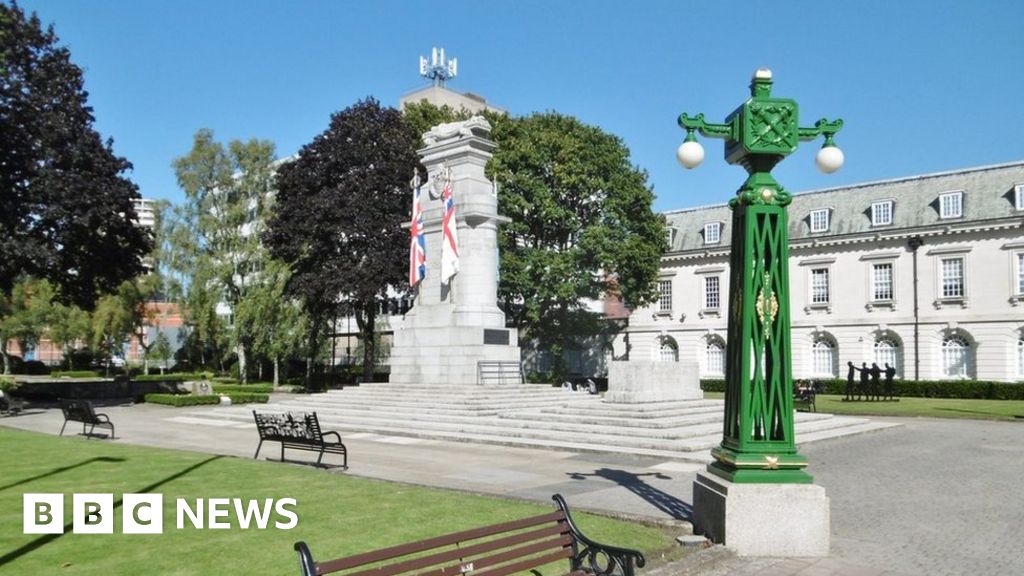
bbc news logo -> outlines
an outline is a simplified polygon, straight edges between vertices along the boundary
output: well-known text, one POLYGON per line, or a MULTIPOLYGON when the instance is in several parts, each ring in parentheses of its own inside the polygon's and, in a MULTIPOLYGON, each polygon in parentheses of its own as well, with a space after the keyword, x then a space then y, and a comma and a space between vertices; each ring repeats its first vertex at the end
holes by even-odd
MULTIPOLYGON (((179 531, 188 525, 196 529, 232 529, 232 516, 240 529, 266 529, 272 526, 277 529, 288 530, 297 527, 296 500, 292 498, 252 500, 217 498, 191 500, 180 498, 175 501, 175 526, 179 531)), ((116 505, 114 495, 110 493, 77 493, 72 495, 72 532, 79 534, 114 534, 116 505)), ((61 493, 25 493, 23 497, 23 533, 28 534, 62 534, 65 530, 65 495, 61 493)), ((163 495, 151 493, 133 494, 125 493, 121 500, 121 532, 125 534, 162 534, 164 530, 163 495)))

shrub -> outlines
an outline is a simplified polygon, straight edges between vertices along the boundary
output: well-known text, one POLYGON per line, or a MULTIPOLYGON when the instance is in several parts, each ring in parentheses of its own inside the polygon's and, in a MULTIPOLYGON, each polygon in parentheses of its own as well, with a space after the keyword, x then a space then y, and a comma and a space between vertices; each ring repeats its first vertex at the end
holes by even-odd
POLYGON ((75 371, 55 371, 51 372, 50 376, 57 378, 96 378, 101 376, 97 371, 91 370, 77 370, 75 371))
POLYGON ((213 386, 213 392, 225 394, 234 393, 250 394, 253 393, 269 393, 273 391, 273 384, 250 384, 246 385, 234 384, 219 384, 215 383, 213 386))
POLYGON ((146 403, 170 405, 177 407, 216 404, 220 402, 219 396, 215 395, 201 396, 197 396, 182 394, 147 394, 144 398, 146 403))
POLYGON ((177 373, 159 374, 141 375, 132 377, 132 381, 143 382, 179 382, 195 380, 208 380, 213 374, 206 372, 201 372, 197 373, 177 373))
POLYGON ((0 391, 7 393, 11 392, 17 388, 18 386, 13 377, 9 376, 0 375, 0 391))
MULTIPOLYGON (((913 397, 968 399, 1015 400, 1024 400, 1024 382, 1011 383, 1007 382, 964 380, 927 380, 923 381, 905 380, 894 380, 895 396, 913 397)), ((847 381, 843 379, 809 379, 820 384, 822 393, 833 394, 845 394, 847 381)), ((701 379, 701 389, 706 392, 725 392, 725 381, 718 379, 701 379)), ((884 388, 884 379, 880 385, 884 388)), ((859 386, 859 379, 855 384, 859 386)))
MULTIPOLYGON (((220 403, 220 394, 201 396, 197 396, 185 394, 147 394, 145 397, 145 402, 150 403, 168 405, 178 407, 202 405, 214 405, 220 403)), ((267 403, 269 399, 269 395, 256 393, 251 394, 237 393, 223 394, 230 398, 233 404, 260 403, 267 403)))

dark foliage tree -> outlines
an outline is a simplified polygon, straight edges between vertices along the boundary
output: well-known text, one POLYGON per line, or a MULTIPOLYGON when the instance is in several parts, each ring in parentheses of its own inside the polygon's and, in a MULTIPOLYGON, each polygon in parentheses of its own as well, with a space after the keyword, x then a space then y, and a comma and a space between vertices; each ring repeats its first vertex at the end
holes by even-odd
POLYGON ((94 117, 88 103, 81 69, 71 62, 69 49, 60 46, 52 27, 44 29, 35 13, 28 17, 16 3, 0 5, 0 293, 8 294, 19 276, 28 275, 53 281, 60 299, 91 309, 100 293, 116 291, 120 283, 143 272, 141 257, 150 250, 150 239, 137 224, 131 199, 139 197, 137 187, 123 175, 132 168, 129 162, 113 153, 111 139, 104 142, 93 128, 94 117))
POLYGON ((307 383, 311 376, 312 364, 329 320, 343 304, 354 313, 364 347, 363 374, 373 374, 375 320, 379 304, 386 300, 389 287, 400 290, 406 285, 407 232, 400 227, 409 217, 411 198, 407 185, 419 163, 415 150, 420 138, 397 110, 383 107, 371 97, 333 115, 328 129, 302 148, 296 160, 281 166, 278 171, 276 212, 264 237, 273 256, 288 263, 292 270, 287 293, 301 300, 308 317, 307 383))

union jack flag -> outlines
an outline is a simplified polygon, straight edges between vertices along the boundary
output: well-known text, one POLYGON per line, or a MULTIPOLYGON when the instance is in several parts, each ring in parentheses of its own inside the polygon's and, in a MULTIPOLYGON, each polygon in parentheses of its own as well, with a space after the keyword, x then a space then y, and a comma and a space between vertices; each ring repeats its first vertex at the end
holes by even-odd
POLYGON ((409 272, 409 282, 411 287, 415 287, 425 276, 426 270, 425 237, 423 228, 424 217, 420 198, 421 187, 417 184, 413 190, 413 199, 412 218, 410 228, 410 249, 409 272))
POLYGON ((450 283, 450 279, 459 271, 459 255, 457 226, 455 214, 455 204, 452 193, 452 189, 450 176, 446 174, 445 185, 442 194, 443 211, 442 234, 441 283, 450 283))

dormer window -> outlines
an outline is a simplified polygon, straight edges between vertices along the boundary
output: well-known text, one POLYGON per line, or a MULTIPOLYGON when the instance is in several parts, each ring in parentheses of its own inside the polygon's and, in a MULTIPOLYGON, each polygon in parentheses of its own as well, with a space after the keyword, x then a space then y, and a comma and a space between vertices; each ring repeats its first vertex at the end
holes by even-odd
POLYGON ((956 191, 939 195, 940 218, 944 219, 949 218, 958 218, 963 216, 963 191, 956 191))
POLYGON ((704 230, 704 244, 717 244, 720 242, 721 230, 721 222, 705 223, 704 230))
POLYGON ((815 210, 810 213, 810 228, 811 232, 824 232, 828 231, 830 222, 829 213, 829 209, 818 209, 820 210, 815 210))
POLYGON ((893 221, 893 200, 886 200, 884 201, 874 202, 871 207, 871 213, 872 225, 875 226, 890 225, 893 221))
POLYGON ((1014 187, 1015 201, 1015 210, 1024 210, 1024 184, 1018 184, 1014 187))
POLYGON ((666 231, 666 241, 670 250, 671 250, 675 234, 675 229, 667 226, 666 231))

